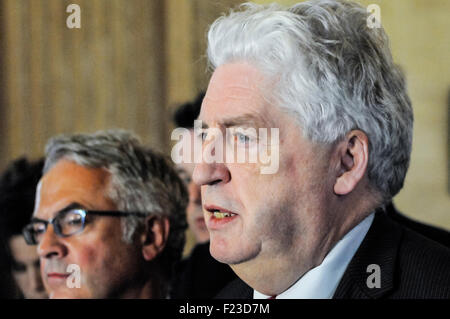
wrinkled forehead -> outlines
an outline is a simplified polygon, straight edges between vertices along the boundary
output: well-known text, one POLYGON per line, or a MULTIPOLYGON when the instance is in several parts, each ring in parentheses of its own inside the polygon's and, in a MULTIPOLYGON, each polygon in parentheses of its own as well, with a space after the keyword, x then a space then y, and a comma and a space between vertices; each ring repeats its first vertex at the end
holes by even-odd
POLYGON ((214 72, 210 80, 210 86, 206 95, 206 96, 216 94, 224 89, 234 91, 238 96, 240 92, 244 94, 246 90, 254 90, 258 88, 259 82, 263 82, 264 77, 260 70, 248 63, 244 62, 237 62, 235 63, 229 63, 218 67, 214 72))
POLYGON ((225 64, 216 69, 211 78, 202 106, 199 119, 206 121, 210 121, 217 117, 230 117, 242 112, 249 113, 256 112, 260 112, 265 103, 265 100, 262 94, 262 90, 265 85, 265 79, 262 73, 255 67, 247 63, 242 62, 225 64))

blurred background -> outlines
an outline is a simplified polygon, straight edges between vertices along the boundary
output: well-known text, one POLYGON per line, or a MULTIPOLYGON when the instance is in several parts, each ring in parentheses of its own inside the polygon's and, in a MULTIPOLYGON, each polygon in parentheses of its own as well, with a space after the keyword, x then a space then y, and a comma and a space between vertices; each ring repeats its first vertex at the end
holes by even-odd
MULTIPOLYGON (((171 148, 170 133, 173 128, 171 116, 178 105, 194 98, 201 89, 206 89, 209 77, 206 67, 205 48, 207 27, 215 18, 243 1, 229 0, 0 0, 0 169, 3 170, 10 161, 22 155, 34 158, 41 156, 47 139, 57 134, 75 132, 91 132, 108 128, 123 128, 132 130, 140 136, 145 143, 168 154, 171 148), (66 26, 67 6, 73 3, 81 7, 81 29, 70 29, 66 26)), ((360 0, 361 5, 378 4, 381 10, 381 20, 390 38, 394 59, 405 71, 415 116, 414 141, 411 163, 404 188, 394 201, 398 208, 407 215, 427 223, 450 229, 449 142, 450 43, 448 32, 450 28, 450 0, 360 0)), ((292 4, 298 1, 279 0, 284 4, 292 4)), ((273 1, 254 1, 262 4, 273 1)))

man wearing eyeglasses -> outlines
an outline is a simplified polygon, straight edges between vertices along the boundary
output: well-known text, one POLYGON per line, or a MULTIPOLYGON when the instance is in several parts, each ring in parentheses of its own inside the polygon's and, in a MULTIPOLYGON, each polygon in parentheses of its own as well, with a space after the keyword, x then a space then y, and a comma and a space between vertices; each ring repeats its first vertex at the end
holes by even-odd
POLYGON ((176 172, 165 158, 143 147, 134 136, 124 131, 107 131, 93 134, 82 134, 53 138, 47 145, 44 173, 37 190, 35 210, 30 224, 25 227, 24 234, 28 244, 36 244, 41 263, 42 277, 50 298, 167 298, 173 265, 180 259, 184 242, 184 232, 186 227, 185 212, 187 201, 187 193, 176 172))

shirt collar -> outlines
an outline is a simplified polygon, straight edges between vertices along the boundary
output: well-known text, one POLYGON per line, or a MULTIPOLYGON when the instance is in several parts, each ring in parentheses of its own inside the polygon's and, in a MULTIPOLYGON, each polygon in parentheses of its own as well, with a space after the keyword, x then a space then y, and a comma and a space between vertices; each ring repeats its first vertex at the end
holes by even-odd
MULTIPOLYGON (((347 267, 357 250, 367 233, 371 225, 374 218, 373 212, 362 221, 344 236, 325 257, 321 264, 305 273, 297 282, 275 298, 279 299, 331 299, 347 267)), ((254 290, 253 299, 267 299, 271 297, 254 290)))

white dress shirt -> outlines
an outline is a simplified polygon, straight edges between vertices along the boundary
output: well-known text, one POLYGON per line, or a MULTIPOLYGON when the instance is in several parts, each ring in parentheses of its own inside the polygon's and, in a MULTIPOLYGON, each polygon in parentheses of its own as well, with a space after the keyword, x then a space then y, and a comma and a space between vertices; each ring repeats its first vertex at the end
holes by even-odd
MULTIPOLYGON (((347 267, 367 233, 374 219, 374 213, 372 213, 345 235, 333 248, 325 257, 321 264, 305 273, 295 284, 282 293, 276 296, 276 299, 331 299, 347 267)), ((267 299, 271 297, 254 290, 253 299, 267 299)))

